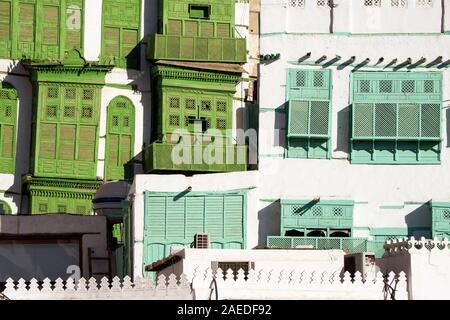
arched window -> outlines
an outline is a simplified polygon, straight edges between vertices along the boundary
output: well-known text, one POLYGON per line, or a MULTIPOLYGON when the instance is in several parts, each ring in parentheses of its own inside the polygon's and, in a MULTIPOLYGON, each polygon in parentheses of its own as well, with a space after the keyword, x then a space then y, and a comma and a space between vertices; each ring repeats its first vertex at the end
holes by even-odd
POLYGON ((14 173, 15 169, 15 150, 17 107, 17 92, 11 85, 5 82, 0 82, 0 173, 14 173))
POLYGON ((10 207, 5 201, 1 200, 0 201, 0 215, 2 215, 11 214, 12 212, 12 211, 10 207))
POLYGON ((105 180, 117 180, 124 179, 125 175, 125 169, 124 165, 133 157, 134 153, 135 110, 133 104, 127 97, 119 96, 112 100, 108 107, 107 114, 106 156, 105 159, 105 180))

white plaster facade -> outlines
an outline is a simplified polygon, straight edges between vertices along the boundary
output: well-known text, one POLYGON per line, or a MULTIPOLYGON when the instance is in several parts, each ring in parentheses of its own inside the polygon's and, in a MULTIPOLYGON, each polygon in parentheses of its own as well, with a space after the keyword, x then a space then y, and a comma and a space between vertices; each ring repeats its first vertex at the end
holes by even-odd
MULTIPOLYGON (((431 6, 419 6, 416 0, 407 1, 407 7, 392 7, 390 1, 382 1, 380 6, 365 6, 363 0, 334 1, 333 23, 330 23, 330 6, 318 6, 319 1, 312 0, 298 1, 261 0, 261 20, 260 49, 262 55, 280 53, 280 59, 267 63, 261 63, 259 78, 259 103, 261 111, 259 117, 259 188, 260 196, 259 211, 262 216, 273 217, 279 216, 279 206, 269 206, 276 199, 304 200, 317 198, 355 201, 352 237, 370 237, 372 229, 383 228, 410 230, 413 234, 431 236, 426 228, 431 222, 431 212, 426 203, 432 201, 450 201, 448 162, 450 158, 447 123, 450 77, 450 71, 445 67, 424 67, 440 56, 444 63, 448 58, 447 53, 450 48, 450 39, 446 34, 450 20, 447 9, 442 15, 441 1, 431 1, 431 6), (425 57, 427 62, 414 69, 403 68, 399 70, 412 72, 439 71, 443 73, 442 148, 440 165, 367 165, 349 164, 349 141, 351 81, 350 76, 353 71, 393 71, 385 66, 394 59, 400 64, 409 58, 414 63, 425 57), (321 70, 330 69, 332 74, 332 92, 331 159, 325 160, 286 158, 286 92, 287 70, 296 68, 321 70), (341 60, 330 67, 325 63, 338 56, 341 60), (355 62, 345 68, 340 65, 355 56, 355 62), (314 62, 326 55, 326 60, 320 64, 314 62), (310 52, 310 58, 296 62, 310 52), (304 3, 304 7, 291 6, 300 2, 304 3), (371 62, 357 66, 368 58, 371 62), (382 56, 384 62, 376 64, 382 56), (330 24, 333 30, 331 35, 330 24)), ((268 234, 279 235, 279 230, 275 223, 267 228, 268 234)), ((262 237, 260 245, 266 240, 262 237)))

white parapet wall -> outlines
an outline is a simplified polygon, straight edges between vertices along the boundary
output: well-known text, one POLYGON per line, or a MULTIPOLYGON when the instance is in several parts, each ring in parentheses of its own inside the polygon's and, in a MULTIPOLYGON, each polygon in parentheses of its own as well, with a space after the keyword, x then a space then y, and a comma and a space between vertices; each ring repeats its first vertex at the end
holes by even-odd
POLYGON ((385 246, 386 251, 382 258, 377 260, 377 264, 382 272, 405 272, 408 279, 408 285, 409 299, 414 300, 450 300, 450 294, 448 289, 450 286, 450 272, 449 268, 450 262, 450 242, 447 238, 442 241, 436 240, 427 240, 423 238, 419 241, 412 237, 398 240, 388 241, 385 246))

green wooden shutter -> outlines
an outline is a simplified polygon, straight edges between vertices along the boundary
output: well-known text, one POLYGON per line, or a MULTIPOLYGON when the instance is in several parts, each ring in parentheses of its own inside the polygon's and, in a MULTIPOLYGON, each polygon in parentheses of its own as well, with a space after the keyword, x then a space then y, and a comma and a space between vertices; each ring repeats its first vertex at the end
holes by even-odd
POLYGON ((35 3, 27 3, 19 2, 19 27, 18 46, 19 56, 33 57, 35 48, 35 3))
POLYGON ((84 161, 95 162, 95 158, 96 136, 96 127, 92 126, 79 126, 79 143, 78 160, 84 161))
POLYGON ((119 28, 109 27, 105 27, 104 31, 105 45, 105 54, 111 56, 119 57, 120 51, 120 30, 119 28))
POLYGON ((11 27, 12 25, 11 20, 12 11, 11 2, 7 1, 0 1, 0 58, 9 58, 11 53, 11 27))
POLYGON ((243 213, 244 204, 242 196, 234 196, 230 195, 224 197, 224 215, 225 219, 224 224, 224 239, 238 239, 244 237, 244 229, 245 227, 243 219, 244 214, 243 213))
POLYGON ((59 7, 53 6, 43 6, 43 13, 45 18, 43 21, 43 41, 44 45, 57 45, 59 41, 59 7))
POLYGON ((57 125, 52 123, 41 123, 40 128, 41 135, 40 136, 40 146, 39 157, 47 159, 56 159, 56 147, 57 129, 57 125))
POLYGON ((17 94, 15 90, 7 84, 0 82, 0 173, 14 173, 15 169, 15 144, 17 112, 17 94))
POLYGON ((66 15, 66 22, 65 26, 66 30, 66 51, 74 48, 82 48, 82 29, 83 17, 82 15, 83 1, 69 0, 67 4, 66 15))
POLYGON ((59 145, 59 159, 66 160, 75 160, 75 153, 76 131, 76 125, 60 125, 59 127, 60 133, 59 138, 60 136, 59 145))

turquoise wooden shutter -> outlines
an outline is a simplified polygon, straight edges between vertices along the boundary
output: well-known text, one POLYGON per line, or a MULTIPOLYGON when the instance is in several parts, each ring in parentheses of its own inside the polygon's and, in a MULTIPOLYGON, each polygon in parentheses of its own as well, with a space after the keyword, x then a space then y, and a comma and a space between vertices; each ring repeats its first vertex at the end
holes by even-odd
MULTIPOLYGON (((243 196, 239 195, 235 196, 231 195, 224 196, 224 218, 225 216, 224 225, 224 239, 237 239, 244 238, 244 229, 245 227, 243 219, 244 215, 244 200, 243 196)), ((240 246, 240 248, 243 248, 243 243, 237 243, 239 244, 233 243, 230 248, 240 246)))
POLYGON ((329 140, 331 133, 331 72, 328 70, 315 70, 291 69, 288 73, 287 87, 288 103, 288 126, 287 130, 288 146, 287 157, 322 158, 328 158, 330 155, 329 149, 330 145, 329 140))

